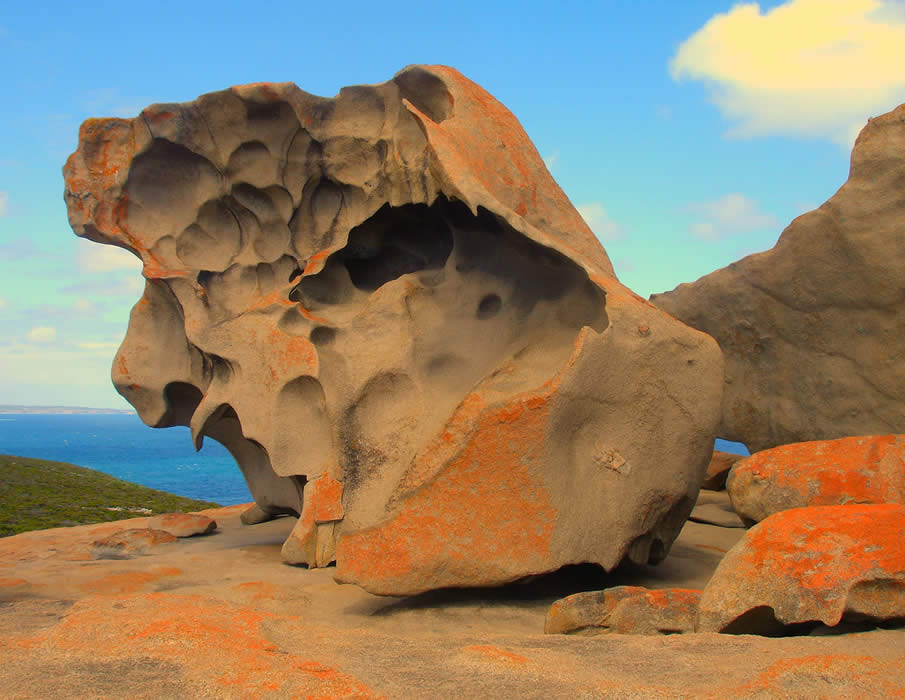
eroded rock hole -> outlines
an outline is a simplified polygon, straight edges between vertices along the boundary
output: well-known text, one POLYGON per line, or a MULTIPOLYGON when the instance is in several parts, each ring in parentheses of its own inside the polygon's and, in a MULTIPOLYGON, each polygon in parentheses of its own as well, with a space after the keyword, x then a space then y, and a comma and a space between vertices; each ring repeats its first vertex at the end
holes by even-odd
POLYGON ((201 390, 191 384, 182 382, 171 382, 164 388, 164 398, 166 406, 166 412, 160 420, 154 427, 159 428, 177 426, 188 426, 193 414, 203 398, 201 390))
POLYGON ((439 269, 443 267, 453 248, 453 236, 442 215, 442 207, 413 204, 397 207, 386 205, 368 220, 351 231, 347 246, 339 253, 354 286, 361 290, 370 292, 403 275, 427 269, 439 269))
POLYGON ((488 294, 482 298, 478 306, 477 313, 477 318, 482 319, 488 319, 494 316, 500 311, 502 304, 501 298, 495 294, 488 294))
POLYGON ((322 346, 330 344, 336 338, 336 329, 325 326, 317 326, 311 332, 310 339, 313 344, 317 346, 322 346))

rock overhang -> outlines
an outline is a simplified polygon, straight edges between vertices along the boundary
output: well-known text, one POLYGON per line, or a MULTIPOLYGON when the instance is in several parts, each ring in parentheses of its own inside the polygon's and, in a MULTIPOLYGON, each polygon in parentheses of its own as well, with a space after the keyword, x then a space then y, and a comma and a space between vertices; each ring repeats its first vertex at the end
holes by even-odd
POLYGON ((190 425, 197 443, 207 433, 232 450, 262 511, 300 514, 298 533, 283 555, 313 566, 338 558, 338 575, 386 593, 505 581, 577 561, 596 561, 609 569, 625 556, 644 562, 664 556, 689 510, 712 445, 722 376, 722 358, 713 340, 670 318, 620 284, 603 249, 549 173, 515 117, 490 95, 450 67, 413 65, 382 85, 345 88, 333 99, 314 97, 290 83, 240 86, 181 105, 153 105, 135 119, 88 120, 65 170, 70 221, 78 235, 127 248, 143 259, 146 288, 114 365, 114 384, 151 426, 190 425), (536 528, 534 540, 512 539, 508 561, 479 535, 536 528), (351 561, 380 560, 391 550, 405 560, 383 580, 351 561), (405 514, 419 498, 436 510, 434 521, 407 522, 405 514), (452 473, 473 482, 471 493, 453 489, 452 473), (655 437, 680 443, 679 450, 647 445, 655 437), (614 497, 632 473, 632 497, 614 497), (456 533, 457 545, 437 540, 431 532, 456 533), (473 544, 480 566, 463 565, 473 544), (492 465, 478 447, 496 444, 492 465), (462 461, 467 455, 479 468, 473 475, 462 461), (579 533, 581 520, 600 531, 579 533), (494 488, 479 494, 484 479, 494 488))

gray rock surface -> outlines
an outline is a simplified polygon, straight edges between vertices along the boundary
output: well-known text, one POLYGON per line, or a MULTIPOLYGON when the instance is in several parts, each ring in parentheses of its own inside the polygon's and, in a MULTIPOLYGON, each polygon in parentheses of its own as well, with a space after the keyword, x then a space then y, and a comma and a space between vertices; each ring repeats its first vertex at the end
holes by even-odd
POLYGON ((773 249, 749 256, 693 282, 650 297, 652 302, 682 321, 716 338, 727 360, 720 437, 745 443, 751 452, 789 443, 849 436, 905 432, 905 248, 905 104, 869 121, 854 144, 848 181, 819 208, 796 218, 783 232, 773 249))

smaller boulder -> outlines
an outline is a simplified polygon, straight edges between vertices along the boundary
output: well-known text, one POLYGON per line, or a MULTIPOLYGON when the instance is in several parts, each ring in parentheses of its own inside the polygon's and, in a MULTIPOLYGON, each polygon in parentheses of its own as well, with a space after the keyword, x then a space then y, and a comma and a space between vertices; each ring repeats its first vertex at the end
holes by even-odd
POLYGON ((855 437, 789 444, 762 451, 736 462, 727 481, 727 487, 735 512, 750 525, 760 521, 772 514, 789 508, 857 503, 905 503, 905 434, 855 437))
POLYGON ((206 516, 195 514, 174 512, 153 517, 149 521, 149 527, 166 531, 177 537, 181 538, 207 534, 214 531, 217 527, 217 522, 206 516))
POLYGON ((685 633, 694 631, 698 602, 702 591, 689 589, 670 589, 654 590, 632 586, 620 586, 603 590, 578 593, 555 602, 547 613, 544 631, 548 634, 602 634, 607 633, 647 635, 685 633))
POLYGON ((735 463, 744 458, 744 455, 730 453, 718 450, 714 450, 701 484, 701 488, 717 491, 725 489, 728 474, 735 463))
POLYGON ((727 493, 722 491, 711 491, 702 489, 699 493, 697 500, 688 519, 694 522, 730 528, 744 528, 745 524, 735 512, 727 493))
POLYGON ((166 531, 148 528, 134 528, 119 531, 105 538, 95 541, 92 548, 92 555, 94 559, 130 559, 134 557, 154 554, 161 546, 173 543, 178 541, 178 537, 166 531))
POLYGON ((752 528, 724 557, 705 588, 700 601, 697 631, 773 635, 790 633, 789 626, 822 623, 832 628, 840 623, 905 619, 905 506, 894 504, 799 507, 774 514, 752 528))

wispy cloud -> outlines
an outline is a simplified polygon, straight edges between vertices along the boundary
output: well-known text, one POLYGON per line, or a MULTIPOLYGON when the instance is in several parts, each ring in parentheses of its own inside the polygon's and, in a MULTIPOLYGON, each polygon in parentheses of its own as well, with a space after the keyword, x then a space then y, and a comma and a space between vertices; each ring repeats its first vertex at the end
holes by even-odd
POLYGON ((121 344, 117 342, 102 342, 82 341, 73 343, 75 344, 73 345, 81 350, 90 351, 102 351, 106 353, 115 352, 121 344))
POLYGON ((551 154, 544 158, 545 164, 548 170, 552 170, 553 167, 559 158, 561 153, 560 149, 555 149, 551 154))
POLYGON ((711 201, 691 203, 683 207, 684 211, 695 214, 696 220, 689 225, 689 234, 700 240, 718 240, 732 235, 756 230, 776 227, 779 223, 776 217, 761 210, 755 201, 740 193, 732 193, 711 201))
POLYGON ((43 326, 31 328, 26 335, 27 340, 34 343, 51 343, 55 341, 57 336, 55 327, 43 326))
POLYGON ((91 273, 106 272, 120 270, 130 270, 138 272, 142 269, 142 263, 134 254, 116 246, 100 244, 80 238, 77 244, 76 262, 82 272, 91 273))
POLYGON ((0 217, 4 216, 8 213, 9 195, 7 191, 0 191, 0 217))
POLYGON ((624 228, 612 219, 601 204, 602 203, 596 202, 584 204, 575 207, 600 241, 604 242, 620 240, 624 238, 625 234, 624 228))
POLYGON ((681 45, 668 66, 673 79, 703 80, 713 88, 711 98, 727 119, 736 123, 726 136, 744 138, 773 134, 828 138, 849 149, 868 118, 888 111, 905 100, 905 5, 899 0, 791 0, 762 14, 758 3, 738 3, 725 13, 715 15, 681 45))
POLYGON ((2 310, 8 307, 8 303, 4 298, 0 297, 0 310, 2 310))

